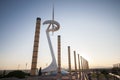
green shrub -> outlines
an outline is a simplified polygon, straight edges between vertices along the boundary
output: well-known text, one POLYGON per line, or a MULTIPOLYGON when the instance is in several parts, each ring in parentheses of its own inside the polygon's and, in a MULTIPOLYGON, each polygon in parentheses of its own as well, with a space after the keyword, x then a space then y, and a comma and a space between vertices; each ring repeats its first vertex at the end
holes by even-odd
POLYGON ((9 73, 4 77, 8 77, 6 78, 10 77, 14 77, 21 78, 26 78, 24 77, 29 75, 28 74, 22 71, 18 70, 17 71, 13 71, 9 73))

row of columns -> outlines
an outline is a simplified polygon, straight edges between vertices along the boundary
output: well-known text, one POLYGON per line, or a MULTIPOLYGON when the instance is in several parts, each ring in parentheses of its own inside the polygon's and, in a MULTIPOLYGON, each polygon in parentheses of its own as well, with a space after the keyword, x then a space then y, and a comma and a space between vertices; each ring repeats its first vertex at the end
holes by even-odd
MULTIPOLYGON (((83 75, 83 73, 87 73, 86 72, 89 68, 89 66, 88 61, 78 54, 77 53, 78 59, 78 70, 77 68, 77 64, 76 60, 77 62, 76 57, 76 51, 74 51, 74 59, 75 71, 74 75, 76 80, 81 80, 81 79, 83 75)), ((72 80, 71 69, 71 58, 70 54, 71 56, 70 51, 70 46, 68 46, 68 62, 69 70, 68 68, 69 72, 69 79, 72 80)), ((83 78, 82 80, 84 80, 83 78)))
MULTIPOLYGON (((82 77, 84 72, 85 74, 85 70, 86 72, 88 68, 89 70, 89 65, 87 60, 78 54, 78 64, 79 68, 78 66, 79 69, 77 69, 77 64, 76 55, 76 51, 74 51, 74 59, 75 71, 74 76, 75 74, 75 79, 78 80, 78 79, 81 80, 81 75, 82 77)), ((61 72, 61 39, 59 34, 58 39, 58 65, 57 76, 57 80, 61 80, 62 79, 61 72)), ((69 72, 69 80, 72 80, 72 76, 73 76, 71 72, 72 71, 71 68, 71 55, 70 46, 68 46, 68 64, 69 70, 68 68, 69 72)), ((83 78, 82 80, 84 80, 83 78)))
POLYGON ((113 67, 114 68, 120 68, 120 63, 116 63, 118 64, 114 64, 113 67))

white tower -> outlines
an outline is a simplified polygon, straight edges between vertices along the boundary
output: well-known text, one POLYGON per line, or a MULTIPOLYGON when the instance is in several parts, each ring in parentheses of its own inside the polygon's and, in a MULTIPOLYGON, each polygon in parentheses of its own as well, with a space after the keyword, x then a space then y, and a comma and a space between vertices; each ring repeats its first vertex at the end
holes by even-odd
POLYGON ((46 72, 57 71, 57 65, 54 53, 51 40, 50 37, 49 32, 54 32, 58 30, 59 30, 60 26, 60 24, 56 21, 54 19, 54 5, 53 7, 52 20, 47 20, 43 22, 43 26, 44 24, 48 24, 48 28, 46 30, 46 34, 48 41, 49 46, 51 53, 52 61, 50 65, 46 68, 42 70, 42 72, 46 72))

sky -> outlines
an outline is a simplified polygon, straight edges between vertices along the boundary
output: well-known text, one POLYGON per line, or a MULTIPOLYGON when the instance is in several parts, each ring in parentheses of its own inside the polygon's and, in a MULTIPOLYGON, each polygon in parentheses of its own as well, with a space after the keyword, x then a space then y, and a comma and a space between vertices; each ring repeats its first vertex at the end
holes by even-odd
POLYGON ((61 54, 62 58, 61 65, 62 63, 62 68, 68 68, 68 51, 67 47, 70 46, 71 48, 71 55, 72 67, 74 70, 74 64, 73 51, 76 51, 76 53, 88 60, 90 68, 106 68, 111 67, 114 65, 112 64, 120 63, 120 0, 0 0, 0 68, 1 70, 8 69, 30 69, 31 67, 31 62, 33 49, 34 37, 36 22, 36 18, 39 17, 41 18, 40 40, 39 46, 38 59, 37 67, 39 68, 40 67, 44 68, 48 66, 50 64, 51 60, 50 50, 48 44, 46 35, 45 31, 46 31, 48 25, 43 25, 43 22, 47 20, 51 20, 52 18, 52 6, 54 2, 55 10, 55 20, 59 22, 61 26, 59 30, 50 35, 52 42, 56 58, 57 60, 57 36, 61 34, 61 54))

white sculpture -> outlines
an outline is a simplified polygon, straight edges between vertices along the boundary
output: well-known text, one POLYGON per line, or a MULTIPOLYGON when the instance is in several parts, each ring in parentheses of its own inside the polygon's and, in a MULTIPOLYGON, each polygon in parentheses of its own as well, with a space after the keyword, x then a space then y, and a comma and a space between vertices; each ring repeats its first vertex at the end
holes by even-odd
POLYGON ((46 68, 41 71, 43 72, 48 72, 57 71, 57 65, 54 53, 51 41, 50 37, 49 32, 54 32, 58 30, 59 30, 60 26, 60 24, 56 21, 54 19, 54 8, 53 6, 53 11, 52 20, 47 20, 43 22, 43 26, 45 24, 49 24, 47 30, 46 28, 46 33, 49 45, 49 46, 51 53, 52 61, 50 65, 46 68))

